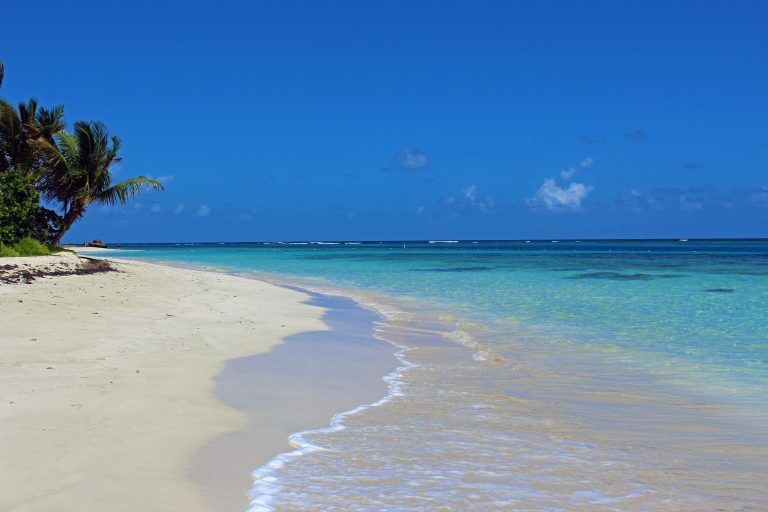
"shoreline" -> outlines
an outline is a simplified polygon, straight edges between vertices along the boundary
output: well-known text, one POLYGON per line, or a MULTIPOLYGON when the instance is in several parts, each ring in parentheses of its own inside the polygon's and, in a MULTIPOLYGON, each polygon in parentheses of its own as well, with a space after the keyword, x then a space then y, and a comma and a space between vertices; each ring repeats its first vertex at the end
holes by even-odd
POLYGON ((303 292, 310 296, 307 303, 324 309, 322 319, 328 330, 302 332, 290 335, 267 353, 251 355, 230 360, 216 378, 215 394, 220 401, 248 415, 249 422, 243 429, 224 435, 197 449, 191 472, 192 478, 206 488, 213 482, 218 490, 231 489, 229 493, 215 492, 207 495, 213 510, 271 510, 266 505, 277 486, 266 479, 264 469, 277 459, 292 458, 304 432, 326 431, 342 411, 360 408, 386 394, 388 386, 382 377, 398 364, 392 344, 374 337, 372 332, 377 316, 350 299, 327 296, 311 292, 303 292), (239 467, 237 481, 223 480, 211 466, 212 461, 218 467, 228 466, 226 474, 232 473, 232 464, 239 467), (242 500, 231 499, 244 489, 251 498, 249 506, 244 507, 242 500), (245 450, 249 453, 248 459, 236 456, 245 450))
MULTIPOLYGON (((255 474, 269 485, 256 487, 252 511, 270 510, 271 495, 281 490, 275 501, 294 510, 312 510, 313 504, 326 503, 342 507, 355 499, 374 499, 346 476, 358 474, 360 461, 370 470, 369 461, 391 461, 392 449, 402 449, 401 457, 417 453, 428 461, 419 460, 415 467, 427 466, 441 472, 446 464, 456 464, 451 474, 476 474, 473 459, 482 467, 492 467, 503 452, 503 460, 527 459, 531 467, 541 466, 534 474, 551 474, 545 482, 531 481, 537 491, 520 501, 513 488, 506 497, 508 504, 538 503, 544 508, 564 503, 596 506, 604 499, 620 502, 625 510, 643 510, 660 506, 670 510, 714 507, 733 499, 748 506, 762 500, 759 482, 765 472, 759 448, 765 435, 762 416, 743 416, 736 403, 713 402, 652 374, 607 356, 595 359, 590 351, 575 354, 564 344, 553 353, 521 330, 511 337, 503 358, 488 361, 475 357, 485 338, 481 325, 465 324, 443 317, 427 305, 426 310, 378 303, 376 294, 318 286, 303 288, 302 281, 250 272, 203 266, 203 272, 248 277, 294 290, 315 292, 328 297, 344 297, 380 314, 383 321, 376 325, 377 338, 413 349, 407 357, 413 369, 397 381, 409 400, 394 400, 357 416, 346 418, 350 429, 334 430, 334 426, 304 431, 293 429, 299 450, 277 450, 277 467, 261 466, 255 474), (330 449, 319 457, 306 450, 302 462, 283 465, 308 442, 330 449), (489 430, 477 437, 478 424, 469 419, 487 419, 489 430), (422 452, 422 448, 438 443, 441 452, 422 452), (500 434, 509 442, 487 442, 500 434), (472 459, 467 458, 467 442, 472 443, 472 459), (738 494, 728 482, 740 481, 738 494), (493 429, 493 425, 506 425, 502 433, 493 429), (477 336, 463 341, 463 332, 477 336), (676 474, 675 480, 664 479, 665 474, 676 474), (456 331, 444 328, 455 325, 456 331)), ((508 467, 493 479, 508 478, 510 484, 533 473, 524 468, 508 467)), ((461 505, 466 499, 449 484, 439 493, 440 499, 461 505)), ((376 504, 390 504, 387 493, 376 492, 376 504)), ((159 267, 190 268, 158 260, 159 267)), ((230 451, 244 444, 230 441, 230 451)), ((244 360, 265 360, 268 354, 244 360)), ((416 472, 407 482, 423 477, 416 472)), ((328 425, 329 413, 319 424, 328 425)), ((437 481, 421 482, 432 487, 437 481)), ((406 474, 411 467, 398 468, 406 474)))
MULTIPOLYGON (((486 329, 475 330, 476 326, 485 326, 487 322, 492 323, 493 319, 478 316, 476 311, 457 311, 451 306, 426 299, 388 293, 370 289, 314 281, 310 277, 206 265, 151 258, 120 258, 120 253, 142 251, 130 248, 106 249, 90 247, 84 249, 89 253, 108 252, 100 256, 105 259, 114 254, 118 261, 132 261, 174 268, 216 273, 247 278, 305 293, 349 299, 389 321, 389 313, 394 312, 396 318, 405 311, 418 310, 417 316, 426 315, 434 320, 434 328, 440 335, 471 350, 476 361, 503 362, 509 355, 500 354, 477 336, 486 329)), ((746 405, 762 400, 763 396, 744 395, 745 389, 738 389, 738 394, 722 376, 709 382, 685 383, 674 380, 670 374, 658 373, 652 363, 644 359, 650 353, 637 348, 630 349, 619 345, 610 345, 608 349, 596 349, 575 344, 567 345, 559 344, 548 347, 557 349, 546 363, 546 367, 569 368, 586 354, 601 365, 619 367, 628 372, 639 372, 653 379, 658 385, 675 394, 687 396, 693 400, 713 401, 720 404, 727 402, 732 406, 746 405), (633 349, 634 362, 628 364, 618 353, 633 349)), ((531 323, 521 333, 527 336, 549 337, 553 326, 531 323)), ((676 360, 674 365, 681 366, 691 365, 683 360, 676 360)), ((529 347, 521 345, 516 348, 527 351, 529 347)), ((398 348, 398 343, 387 340, 391 344, 398 348)), ((79 251, 79 247, 69 247, 79 251)), ((600 340, 605 348, 605 340, 600 340)), ((686 368, 688 372, 696 368, 686 368)))
MULTIPOLYGON (((38 279, 34 284, 4 285, 0 298, 9 320, 0 327, 4 370, 0 378, 3 399, 0 411, 4 434, 0 442, 0 459, 19 462, 0 464, 0 482, 6 491, 0 499, 0 508, 24 511, 47 510, 58 507, 82 510, 219 510, 222 503, 247 507, 247 487, 239 500, 222 491, 200 476, 200 453, 223 438, 248 431, 252 447, 258 445, 258 431, 252 428, 253 414, 223 401, 217 391, 223 376, 237 361, 285 351, 286 340, 303 334, 321 336, 330 329, 323 318, 329 310, 307 302, 308 294, 254 279, 152 263, 108 259, 120 272, 38 279), (41 467, 59 476, 50 480, 35 476, 41 467)), ((291 426, 283 425, 280 447, 272 444, 266 452, 271 456, 290 450, 288 435, 309 428, 323 427, 337 411, 347 409, 345 401, 291 426)), ((354 398, 356 406, 384 394, 383 372, 373 376, 381 387, 370 384, 354 398)), ((250 469, 239 481, 249 480, 251 471, 268 462, 249 456, 238 465, 250 469)), ((226 463, 217 484, 239 480, 226 463)))

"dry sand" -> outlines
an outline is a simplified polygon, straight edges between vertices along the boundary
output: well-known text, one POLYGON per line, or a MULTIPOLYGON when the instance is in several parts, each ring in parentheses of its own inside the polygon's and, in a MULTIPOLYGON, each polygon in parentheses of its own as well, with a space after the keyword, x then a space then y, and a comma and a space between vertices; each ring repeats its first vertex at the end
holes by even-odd
MULTIPOLYGON (((39 278, 32 284, 0 284, 0 510, 5 511, 199 511, 211 509, 200 487, 189 474, 192 461, 200 447, 248 426, 248 416, 214 398, 214 378, 231 359, 268 351, 285 337, 300 332, 325 330, 322 308, 304 304, 306 296, 299 292, 240 277, 133 262, 116 263, 119 272, 39 278)), ((79 264, 74 254, 41 258, 12 258, 2 263, 66 266, 79 264)))

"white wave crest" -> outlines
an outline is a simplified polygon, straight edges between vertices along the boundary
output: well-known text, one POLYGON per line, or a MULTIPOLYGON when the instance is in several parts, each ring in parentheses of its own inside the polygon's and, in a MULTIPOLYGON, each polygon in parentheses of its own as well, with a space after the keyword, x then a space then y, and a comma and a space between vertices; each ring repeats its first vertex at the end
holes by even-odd
POLYGON ((374 336, 395 346, 398 350, 395 355, 402 365, 382 378, 388 385, 388 395, 373 403, 359 406, 351 410, 335 414, 332 418, 328 427, 294 433, 289 436, 289 444, 297 449, 276 456, 266 464, 252 472, 254 483, 250 492, 251 502, 246 512, 271 512, 275 510, 271 504, 275 496, 281 489, 280 479, 275 473, 289 462, 307 454, 326 450, 328 449, 310 442, 305 437, 315 434, 330 433, 345 429, 345 419, 350 416, 374 407, 378 407, 398 397, 404 396, 402 377, 405 372, 418 366, 406 360, 405 353, 410 349, 380 336, 380 329, 374 328, 374 336))

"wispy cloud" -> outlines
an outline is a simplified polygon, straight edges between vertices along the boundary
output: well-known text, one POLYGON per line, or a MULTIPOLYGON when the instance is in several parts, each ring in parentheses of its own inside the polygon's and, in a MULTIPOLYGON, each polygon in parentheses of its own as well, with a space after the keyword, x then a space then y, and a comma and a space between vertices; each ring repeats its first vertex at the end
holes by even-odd
POLYGON ((173 175, 162 175, 155 178, 158 181, 163 184, 167 184, 171 182, 175 179, 173 175))
POLYGON ((495 201, 489 196, 480 197, 478 194, 478 188, 476 184, 473 184, 462 190, 463 200, 464 205, 476 208, 484 212, 487 211, 495 205, 495 201))
POLYGON ((768 207, 768 187, 762 187, 748 191, 747 195, 750 201, 751 202, 760 206, 764 206, 768 207))
MULTIPOLYGON (((633 189, 627 194, 620 196, 616 201, 617 206, 622 209, 627 209, 635 213, 643 213, 649 211, 669 211, 694 212, 709 209, 732 209, 737 204, 744 202, 745 193, 736 191, 728 193, 721 191, 716 187, 711 185, 703 185, 694 187, 680 188, 649 187, 642 190, 633 189)), ((750 192, 746 192, 746 198, 751 201, 750 192)), ((765 198, 768 200, 768 193, 765 198)))
POLYGON ((693 171, 699 168, 700 167, 697 163, 687 162, 683 164, 682 163, 681 168, 686 171, 693 171))
MULTIPOLYGON (((150 203, 146 203, 139 201, 135 201, 128 204, 122 205, 99 205, 97 212, 110 215, 118 215, 122 217, 130 217, 134 218, 163 216, 164 215, 181 215, 188 211, 187 206, 183 203, 178 203, 174 206, 156 202, 150 203)), ((202 204, 191 212, 196 217, 207 217, 212 213, 211 209, 208 205, 202 204)))
POLYGON ((412 171, 425 169, 429 167, 429 159, 426 153, 417 148, 405 147, 395 156, 395 164, 400 168, 404 170, 412 171))
POLYGON ((649 135, 645 131, 641 130, 633 130, 635 131, 628 132, 624 134, 625 138, 636 141, 645 141, 649 139, 649 135))
POLYGON ((594 163, 594 159, 591 157, 586 157, 576 166, 572 166, 559 172, 560 176, 563 180, 568 180, 575 176, 579 171, 591 168, 592 164, 594 163))
POLYGON ((480 195, 477 184, 472 184, 464 188, 462 188, 459 193, 445 196, 440 200, 441 204, 455 210, 478 210, 484 213, 488 211, 495 206, 495 202, 493 198, 487 195, 480 195))
POLYGON ((467 189, 462 189, 462 193, 467 201, 471 202, 475 202, 477 197, 477 185, 473 184, 466 188, 467 189))
POLYGON ((701 201, 689 198, 684 194, 678 198, 679 208, 682 211, 699 211, 703 209, 704 205, 701 201))
POLYGON ((580 133, 577 137, 578 141, 584 144, 597 144, 604 143, 608 140, 604 136, 600 136, 594 137, 588 134, 584 133, 580 133))

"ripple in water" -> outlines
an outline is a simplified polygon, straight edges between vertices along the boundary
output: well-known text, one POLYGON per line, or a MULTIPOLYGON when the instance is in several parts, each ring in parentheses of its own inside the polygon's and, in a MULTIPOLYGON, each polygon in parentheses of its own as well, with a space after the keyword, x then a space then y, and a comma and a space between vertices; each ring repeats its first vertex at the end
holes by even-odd
POLYGON ((496 364, 473 356, 486 340, 474 340, 464 345, 455 343, 457 332, 466 329, 458 341, 500 334, 472 332, 472 324, 447 324, 437 329, 434 318, 418 318, 400 313, 378 328, 378 335, 400 347, 401 368, 387 377, 391 394, 377 403, 335 416, 329 428, 296 434, 291 439, 296 451, 280 456, 256 471, 251 511, 285 510, 296 511, 333 510, 356 511, 407 510, 441 511, 556 510, 676 510, 757 507, 768 495, 760 482, 768 468, 765 445, 758 444, 768 436, 764 428, 745 433, 742 422, 728 419, 742 413, 665 389, 642 375, 626 375, 625 368, 574 354, 565 371, 544 352, 530 349, 530 341, 510 348, 496 364))

